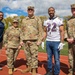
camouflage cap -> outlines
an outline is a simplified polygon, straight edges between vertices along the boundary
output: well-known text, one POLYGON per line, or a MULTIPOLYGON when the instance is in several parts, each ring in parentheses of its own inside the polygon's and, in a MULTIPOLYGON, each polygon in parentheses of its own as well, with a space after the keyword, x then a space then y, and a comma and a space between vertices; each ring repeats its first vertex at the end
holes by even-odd
POLYGON ((75 8, 75 4, 73 4, 72 3, 71 8, 75 8))
POLYGON ((27 9, 33 9, 34 11, 34 7, 32 6, 28 6, 27 9))
POLYGON ((13 19, 13 22, 19 22, 18 19, 13 19))

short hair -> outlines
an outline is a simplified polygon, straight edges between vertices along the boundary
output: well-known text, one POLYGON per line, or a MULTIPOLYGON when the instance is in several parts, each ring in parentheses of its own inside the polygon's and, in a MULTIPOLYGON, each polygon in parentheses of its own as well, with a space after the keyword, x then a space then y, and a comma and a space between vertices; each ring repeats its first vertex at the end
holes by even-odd
POLYGON ((48 12, 50 8, 54 9, 55 12, 55 8, 53 7, 49 7, 48 10, 48 12))
POLYGON ((4 16, 4 14, 1 10, 0 13, 2 13, 4 16))
POLYGON ((3 13, 1 10, 0 13, 3 13))

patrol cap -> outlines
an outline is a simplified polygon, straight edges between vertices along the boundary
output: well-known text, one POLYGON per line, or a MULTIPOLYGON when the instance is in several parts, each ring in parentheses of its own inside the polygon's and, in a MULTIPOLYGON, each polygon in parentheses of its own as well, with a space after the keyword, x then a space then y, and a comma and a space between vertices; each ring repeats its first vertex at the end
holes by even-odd
POLYGON ((31 9, 34 10, 34 6, 28 6, 27 9, 31 9))
POLYGON ((75 4, 73 4, 72 3, 71 8, 75 8, 75 4))
POLYGON ((13 19, 13 22, 19 22, 18 19, 13 19))

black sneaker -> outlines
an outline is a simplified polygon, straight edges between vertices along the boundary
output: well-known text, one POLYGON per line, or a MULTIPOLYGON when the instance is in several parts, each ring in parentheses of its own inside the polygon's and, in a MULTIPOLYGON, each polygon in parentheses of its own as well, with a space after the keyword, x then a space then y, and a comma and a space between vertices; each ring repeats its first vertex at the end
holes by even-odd
POLYGON ((51 73, 50 71, 45 74, 46 75, 52 75, 52 71, 51 73))

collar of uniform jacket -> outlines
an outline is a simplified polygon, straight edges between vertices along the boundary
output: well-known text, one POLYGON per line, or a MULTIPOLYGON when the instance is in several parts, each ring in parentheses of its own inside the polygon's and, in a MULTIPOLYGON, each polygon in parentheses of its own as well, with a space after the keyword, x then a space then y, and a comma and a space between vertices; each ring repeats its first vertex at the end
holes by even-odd
POLYGON ((57 16, 55 16, 52 18, 49 17, 50 20, 54 20, 57 16))
POLYGON ((12 26, 12 29, 18 29, 18 27, 16 27, 12 26))
POLYGON ((75 16, 70 17, 73 18, 75 18, 75 16))
POLYGON ((34 19, 36 17, 34 16, 30 17, 32 18, 28 17, 27 16, 26 20, 30 19, 34 19))
POLYGON ((75 16, 71 16, 68 20, 73 19, 75 18, 75 16))

